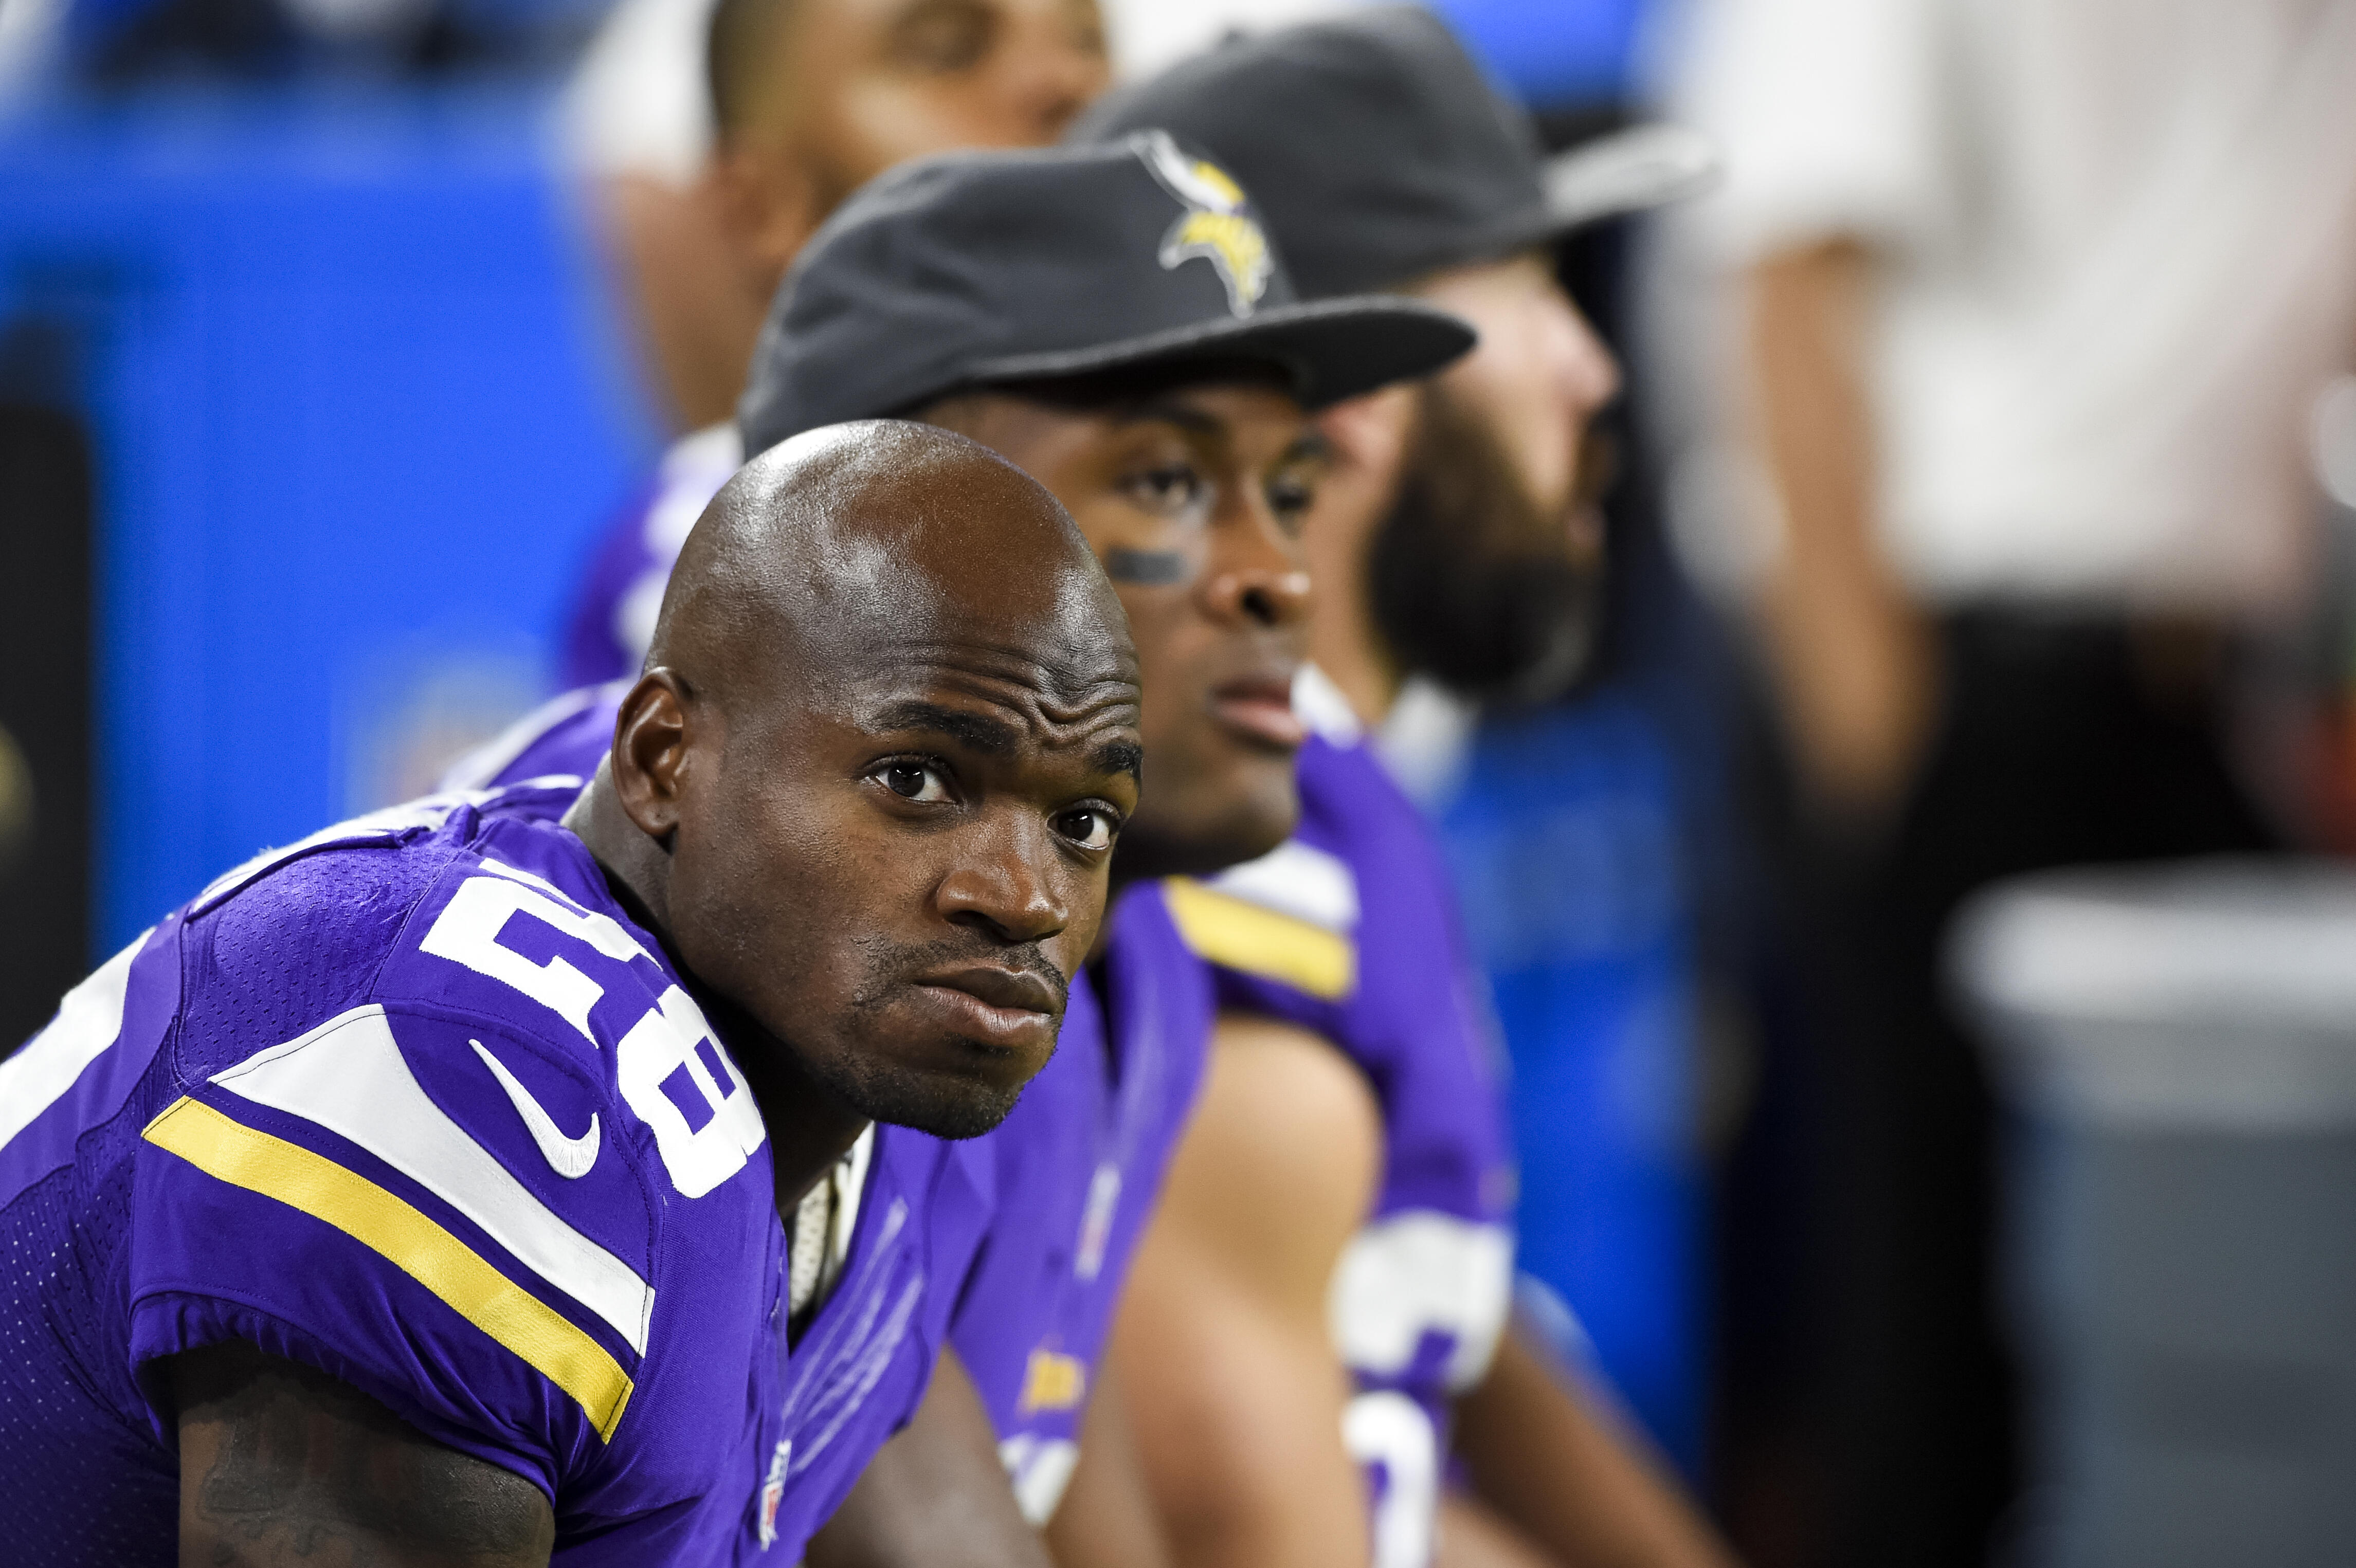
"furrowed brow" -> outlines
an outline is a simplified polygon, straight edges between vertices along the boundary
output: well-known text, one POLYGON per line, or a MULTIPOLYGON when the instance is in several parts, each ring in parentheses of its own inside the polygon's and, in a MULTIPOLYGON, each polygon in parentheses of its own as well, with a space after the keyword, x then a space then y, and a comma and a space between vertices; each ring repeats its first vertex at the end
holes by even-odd
POLYGON ((1015 727, 996 719, 911 699, 888 704, 873 715, 873 723, 879 729, 899 731, 926 731, 948 737, 966 748, 979 753, 995 755, 1013 752, 1020 741, 1015 727))

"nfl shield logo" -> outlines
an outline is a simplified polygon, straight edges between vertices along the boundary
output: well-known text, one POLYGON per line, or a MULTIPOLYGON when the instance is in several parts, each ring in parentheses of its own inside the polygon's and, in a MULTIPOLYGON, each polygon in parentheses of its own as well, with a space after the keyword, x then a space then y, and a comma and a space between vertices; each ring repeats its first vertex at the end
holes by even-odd
POLYGON ((757 1526, 758 1544, 765 1549, 774 1543, 776 1537, 775 1520, 782 1499, 791 1447, 790 1439, 780 1441, 776 1446, 759 1498, 757 1526))

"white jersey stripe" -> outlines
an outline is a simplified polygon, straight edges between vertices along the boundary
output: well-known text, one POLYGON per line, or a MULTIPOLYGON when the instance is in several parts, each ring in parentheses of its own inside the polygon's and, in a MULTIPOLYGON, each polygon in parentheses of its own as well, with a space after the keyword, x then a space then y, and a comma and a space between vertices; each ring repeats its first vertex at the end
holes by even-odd
POLYGON ((297 1039, 261 1052, 212 1078, 225 1090, 323 1126, 381 1158, 473 1221, 525 1265, 610 1325, 642 1356, 645 1352, 654 1292, 628 1264, 570 1226, 431 1101, 407 1067, 381 1007, 370 1005, 342 1014, 297 1039))
POLYGON ((1262 857, 1227 869, 1205 880, 1207 887, 1344 936, 1353 934, 1360 922, 1361 911, 1355 874, 1346 860, 1297 839, 1288 839, 1262 857))
POLYGON ((146 931, 65 996, 55 1017, 42 1030, 0 1064, 0 1147, 6 1145, 74 1085, 84 1070, 115 1042, 122 1029, 131 964, 152 933, 146 931))

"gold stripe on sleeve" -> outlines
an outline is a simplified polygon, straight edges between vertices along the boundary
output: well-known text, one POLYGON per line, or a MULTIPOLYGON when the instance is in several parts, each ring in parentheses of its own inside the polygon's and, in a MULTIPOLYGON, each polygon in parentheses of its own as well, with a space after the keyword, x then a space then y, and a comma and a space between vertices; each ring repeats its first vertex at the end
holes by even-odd
POLYGON ((1284 983, 1325 1000, 1340 1000, 1353 990, 1355 979, 1355 943, 1339 933, 1212 889, 1189 878, 1173 877, 1163 883, 1171 915, 1183 940, 1198 955, 1216 965, 1284 983))
POLYGON ((603 1441, 609 1442, 635 1388, 616 1360, 589 1335, 514 1283, 451 1232, 404 1200, 312 1150, 246 1126, 207 1104, 184 1096, 154 1118, 142 1136, 219 1179, 270 1198, 332 1225, 386 1258, 580 1403, 603 1441))

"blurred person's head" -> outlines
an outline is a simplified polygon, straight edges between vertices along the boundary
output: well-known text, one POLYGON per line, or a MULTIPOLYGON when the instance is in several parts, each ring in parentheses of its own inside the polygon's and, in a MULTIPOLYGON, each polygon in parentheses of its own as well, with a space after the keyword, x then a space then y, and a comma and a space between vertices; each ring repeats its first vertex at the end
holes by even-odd
POLYGON ((1046 144, 1105 83, 1108 73, 1095 0, 619 0, 587 53, 572 97, 575 154, 596 182, 601 211, 666 411, 680 429, 724 420, 741 390, 752 345, 784 269, 800 245, 846 194, 894 162, 955 147, 1046 144))
POLYGON ((856 194, 811 243, 771 314, 739 415, 748 453, 838 419, 886 411, 937 422, 980 440, 1036 477, 1069 509, 1119 593, 1139 652, 1149 782, 1141 808, 1123 832, 1119 876, 1209 870, 1267 852, 1290 833, 1298 811, 1292 761, 1304 734, 1290 706, 1290 686, 1307 650, 1309 585, 1300 527, 1327 464, 1312 411, 1443 365, 1470 343, 1462 325, 1430 308, 1389 299, 1299 304, 1247 197, 1223 171, 1158 134, 1050 153, 955 155, 900 169, 856 194))
POLYGON ((1333 464, 1307 534, 1323 594, 1315 641, 1319 658, 1373 718, 1408 675, 1426 674, 1468 697, 1536 699, 1564 690, 1581 667, 1594 635, 1603 559, 1600 496, 1613 462, 1594 424, 1619 392, 1619 367, 1555 277, 1550 244, 1575 225, 1656 202, 1691 187, 1703 168, 1691 140, 1655 129, 1544 160, 1532 127, 1428 11, 1389 6, 1231 42, 1103 101, 1075 130, 1083 138, 1160 127, 1208 147, 1263 197, 1277 244, 1308 297, 1388 292, 1439 304, 1479 330, 1479 347, 1429 383, 1344 401, 1320 417, 1333 464))
POLYGON ((712 173, 754 281, 771 291, 810 233, 851 193, 895 164, 943 150, 1048 145, 1110 80, 1097 0, 716 0, 710 24, 708 71, 715 130, 712 173))

